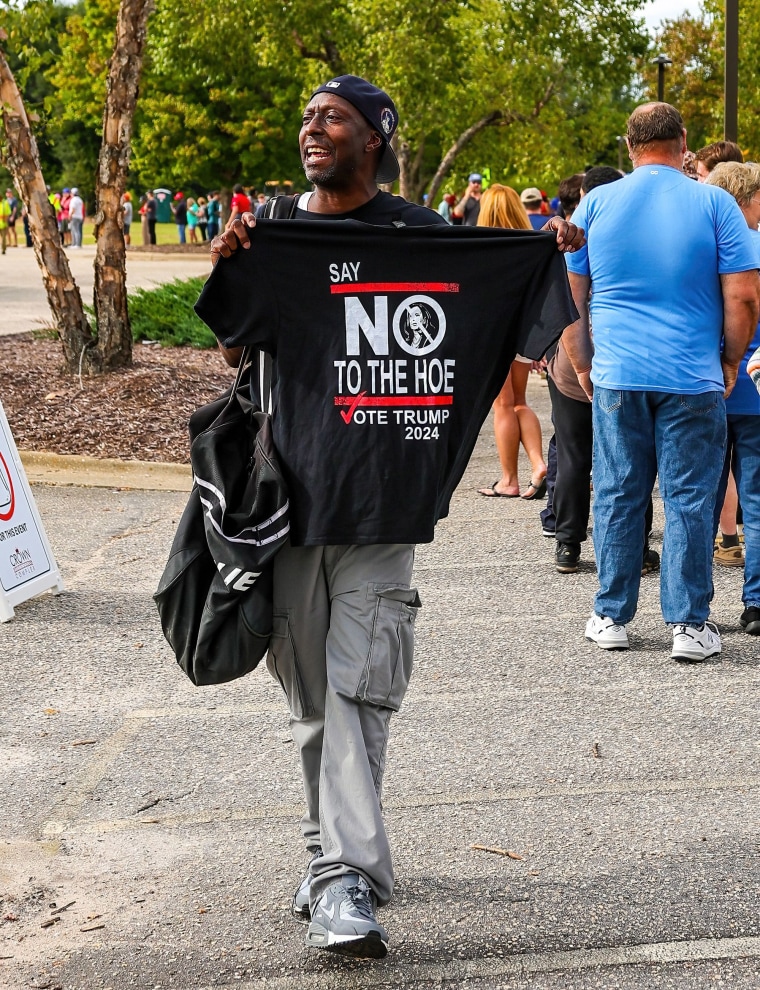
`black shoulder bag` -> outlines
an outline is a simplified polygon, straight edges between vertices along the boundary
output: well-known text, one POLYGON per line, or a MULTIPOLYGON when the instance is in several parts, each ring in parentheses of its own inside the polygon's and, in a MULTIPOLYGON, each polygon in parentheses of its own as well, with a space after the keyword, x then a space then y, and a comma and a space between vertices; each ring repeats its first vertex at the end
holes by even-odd
MULTIPOLYGON (((196 686, 223 683, 245 675, 256 668, 268 649, 273 623, 272 603, 273 559, 278 549, 286 542, 289 531, 289 506, 287 492, 272 440, 272 356, 257 350, 254 365, 249 365, 250 347, 243 354, 234 385, 221 398, 198 409, 189 420, 194 487, 178 526, 168 560, 155 596, 164 635, 175 653, 178 664, 196 686), (255 364, 263 412, 250 400, 250 374, 255 364)), ((265 218, 288 219, 294 215, 299 196, 272 196, 261 213, 265 218)))
MULTIPOLYGON (((272 629, 272 577, 274 556, 289 534, 289 506, 286 487, 274 449, 270 415, 257 408, 248 396, 250 348, 245 350, 233 387, 219 399, 198 409, 191 417, 189 425, 194 486, 178 526, 167 563, 155 596, 163 631, 182 669, 196 686, 224 683, 253 671, 267 651, 272 629)), ((262 406, 271 406, 271 357, 258 351, 256 363, 260 375, 262 406)))

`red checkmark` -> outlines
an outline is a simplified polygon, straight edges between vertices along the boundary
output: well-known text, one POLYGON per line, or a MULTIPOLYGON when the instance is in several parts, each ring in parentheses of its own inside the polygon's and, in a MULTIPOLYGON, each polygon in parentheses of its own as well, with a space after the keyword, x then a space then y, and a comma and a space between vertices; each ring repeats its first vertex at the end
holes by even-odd
POLYGON ((354 399, 346 412, 340 409, 340 414, 346 424, 349 424, 357 407, 361 404, 362 400, 367 393, 365 391, 358 394, 354 399))

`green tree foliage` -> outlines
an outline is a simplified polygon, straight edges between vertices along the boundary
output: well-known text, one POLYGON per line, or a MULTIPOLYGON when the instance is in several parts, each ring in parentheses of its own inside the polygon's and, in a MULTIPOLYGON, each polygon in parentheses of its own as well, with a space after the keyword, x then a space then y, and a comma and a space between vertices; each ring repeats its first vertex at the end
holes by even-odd
POLYGON ((147 68, 139 110, 138 128, 135 144, 134 167, 142 176, 177 186, 195 183, 208 188, 240 181, 261 186, 266 179, 295 176, 300 163, 291 137, 293 112, 300 99, 302 83, 287 64, 271 65, 261 56, 266 43, 256 40, 259 33, 258 3, 246 0, 231 4, 225 0, 210 0, 199 6, 170 0, 159 2, 151 27, 147 68))
MULTIPOLYGON (((560 178, 601 160, 611 161, 610 151, 633 103, 629 89, 636 54, 645 51, 646 41, 637 18, 638 0, 599 0, 583 4, 558 0, 543 2, 506 3, 501 0, 482 0, 462 7, 459 16, 465 37, 476 40, 466 82, 466 105, 455 120, 459 131, 467 119, 489 111, 499 111, 500 117, 476 139, 471 149, 470 163, 488 165, 492 176, 518 186, 539 184, 551 187, 560 178)), ((457 170, 462 179, 469 170, 464 160, 457 170)), ((457 94, 452 86, 449 95, 453 102, 457 94)))
POLYGON ((704 12, 697 16, 685 15, 675 20, 666 20, 658 31, 641 65, 646 99, 657 100, 658 68, 651 60, 658 54, 665 53, 673 62, 664 70, 664 99, 678 108, 682 115, 687 129, 689 147, 694 150, 723 137, 723 81, 724 67, 723 44, 723 18, 704 12))
MULTIPOLYGON (((725 7, 723 0, 704 0, 699 15, 664 21, 658 30, 647 54, 640 64, 647 99, 657 99, 657 68, 649 62, 656 54, 663 52, 671 58, 673 64, 666 69, 664 98, 680 110, 687 128, 689 147, 695 151, 709 143, 723 139, 724 113, 724 53, 725 7)), ((739 143, 747 157, 757 161, 760 150, 760 0, 743 0, 739 5, 739 143)))
POLYGON ((108 62, 113 51, 119 0, 80 0, 67 19, 64 31, 59 38, 61 51, 59 57, 47 72, 48 78, 54 88, 54 95, 47 100, 53 139, 67 178, 67 185, 76 185, 89 202, 93 200, 95 175, 101 142, 108 62))
POLYGON ((278 61, 293 59, 293 46, 310 65, 307 81, 313 85, 334 72, 349 71, 368 77, 391 92, 400 110, 399 148, 409 167, 405 195, 418 199, 434 180, 460 184, 473 167, 489 167, 492 175, 535 183, 539 178, 554 181, 596 159, 620 131, 632 104, 627 88, 634 73, 634 59, 646 49, 646 39, 636 15, 642 0, 595 0, 581 4, 573 0, 441 0, 436 5, 418 0, 371 0, 340 4, 297 0, 288 4, 268 3, 267 40, 278 61), (460 146, 453 163, 446 162, 447 153, 460 146), (472 127, 478 128, 467 143, 462 138, 472 127))
MULTIPOLYGON (((402 192, 418 200, 424 191, 459 188, 472 168, 488 169, 493 177, 519 184, 555 185, 558 179, 596 161, 615 161, 616 139, 635 100, 630 85, 647 43, 638 14, 644 0, 385 0, 206 0, 202 5, 179 0, 158 0, 151 23, 133 140, 132 180, 135 185, 205 189, 241 183, 260 186, 267 180, 289 180, 304 188, 296 142, 301 110, 313 86, 333 75, 348 71, 365 76, 390 91, 400 110, 398 149, 404 166, 402 192)), ((82 0, 74 7, 65 7, 65 27, 56 38, 60 53, 49 65, 45 79, 53 93, 46 98, 58 158, 93 171, 99 142, 106 67, 111 48, 118 0, 82 0)), ((32 0, 32 4, 62 8, 51 0, 32 0)))
MULTIPOLYGON (((33 125, 44 174, 51 185, 59 185, 63 171, 63 166, 56 147, 55 120, 50 117, 49 102, 55 89, 47 77, 47 72, 60 56, 60 38, 71 10, 53 0, 29 0, 25 3, 15 0, 0 0, 0 23, 9 36, 3 46, 9 65, 20 88, 29 117, 33 125)), ((10 181, 9 173, 0 168, 3 187, 10 181)))

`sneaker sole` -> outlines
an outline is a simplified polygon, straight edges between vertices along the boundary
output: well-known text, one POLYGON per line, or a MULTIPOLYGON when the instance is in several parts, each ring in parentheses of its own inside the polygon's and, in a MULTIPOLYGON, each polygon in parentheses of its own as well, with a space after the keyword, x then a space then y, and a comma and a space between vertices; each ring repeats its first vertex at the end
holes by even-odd
POLYGON ((307 946, 322 949, 346 956, 357 958, 381 959, 387 955, 388 943, 383 940, 378 932, 373 931, 364 935, 342 936, 329 931, 321 926, 312 925, 307 933, 305 941, 307 946))
POLYGON ((577 573, 578 569, 578 565, 576 564, 570 565, 572 564, 563 565, 559 564, 555 564, 556 571, 560 573, 577 573))
POLYGON ((612 642, 600 640, 587 635, 585 638, 590 642, 594 643, 601 648, 607 650, 624 650, 629 649, 629 642, 612 642))
POLYGON ((702 662, 710 657, 718 655, 722 652, 720 648, 719 649, 699 655, 693 654, 689 654, 683 651, 679 653, 673 652, 671 654, 671 659, 678 662, 695 663, 702 662))

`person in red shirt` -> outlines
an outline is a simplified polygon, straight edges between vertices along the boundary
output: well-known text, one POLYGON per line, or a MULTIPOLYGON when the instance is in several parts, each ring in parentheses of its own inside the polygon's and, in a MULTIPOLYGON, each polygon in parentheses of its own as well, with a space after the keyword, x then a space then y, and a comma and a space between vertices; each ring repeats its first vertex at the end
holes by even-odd
POLYGON ((243 213, 251 211, 251 203, 249 198, 244 192, 241 184, 236 184, 233 188, 233 195, 231 201, 231 213, 225 229, 228 229, 235 220, 241 218, 243 213))

